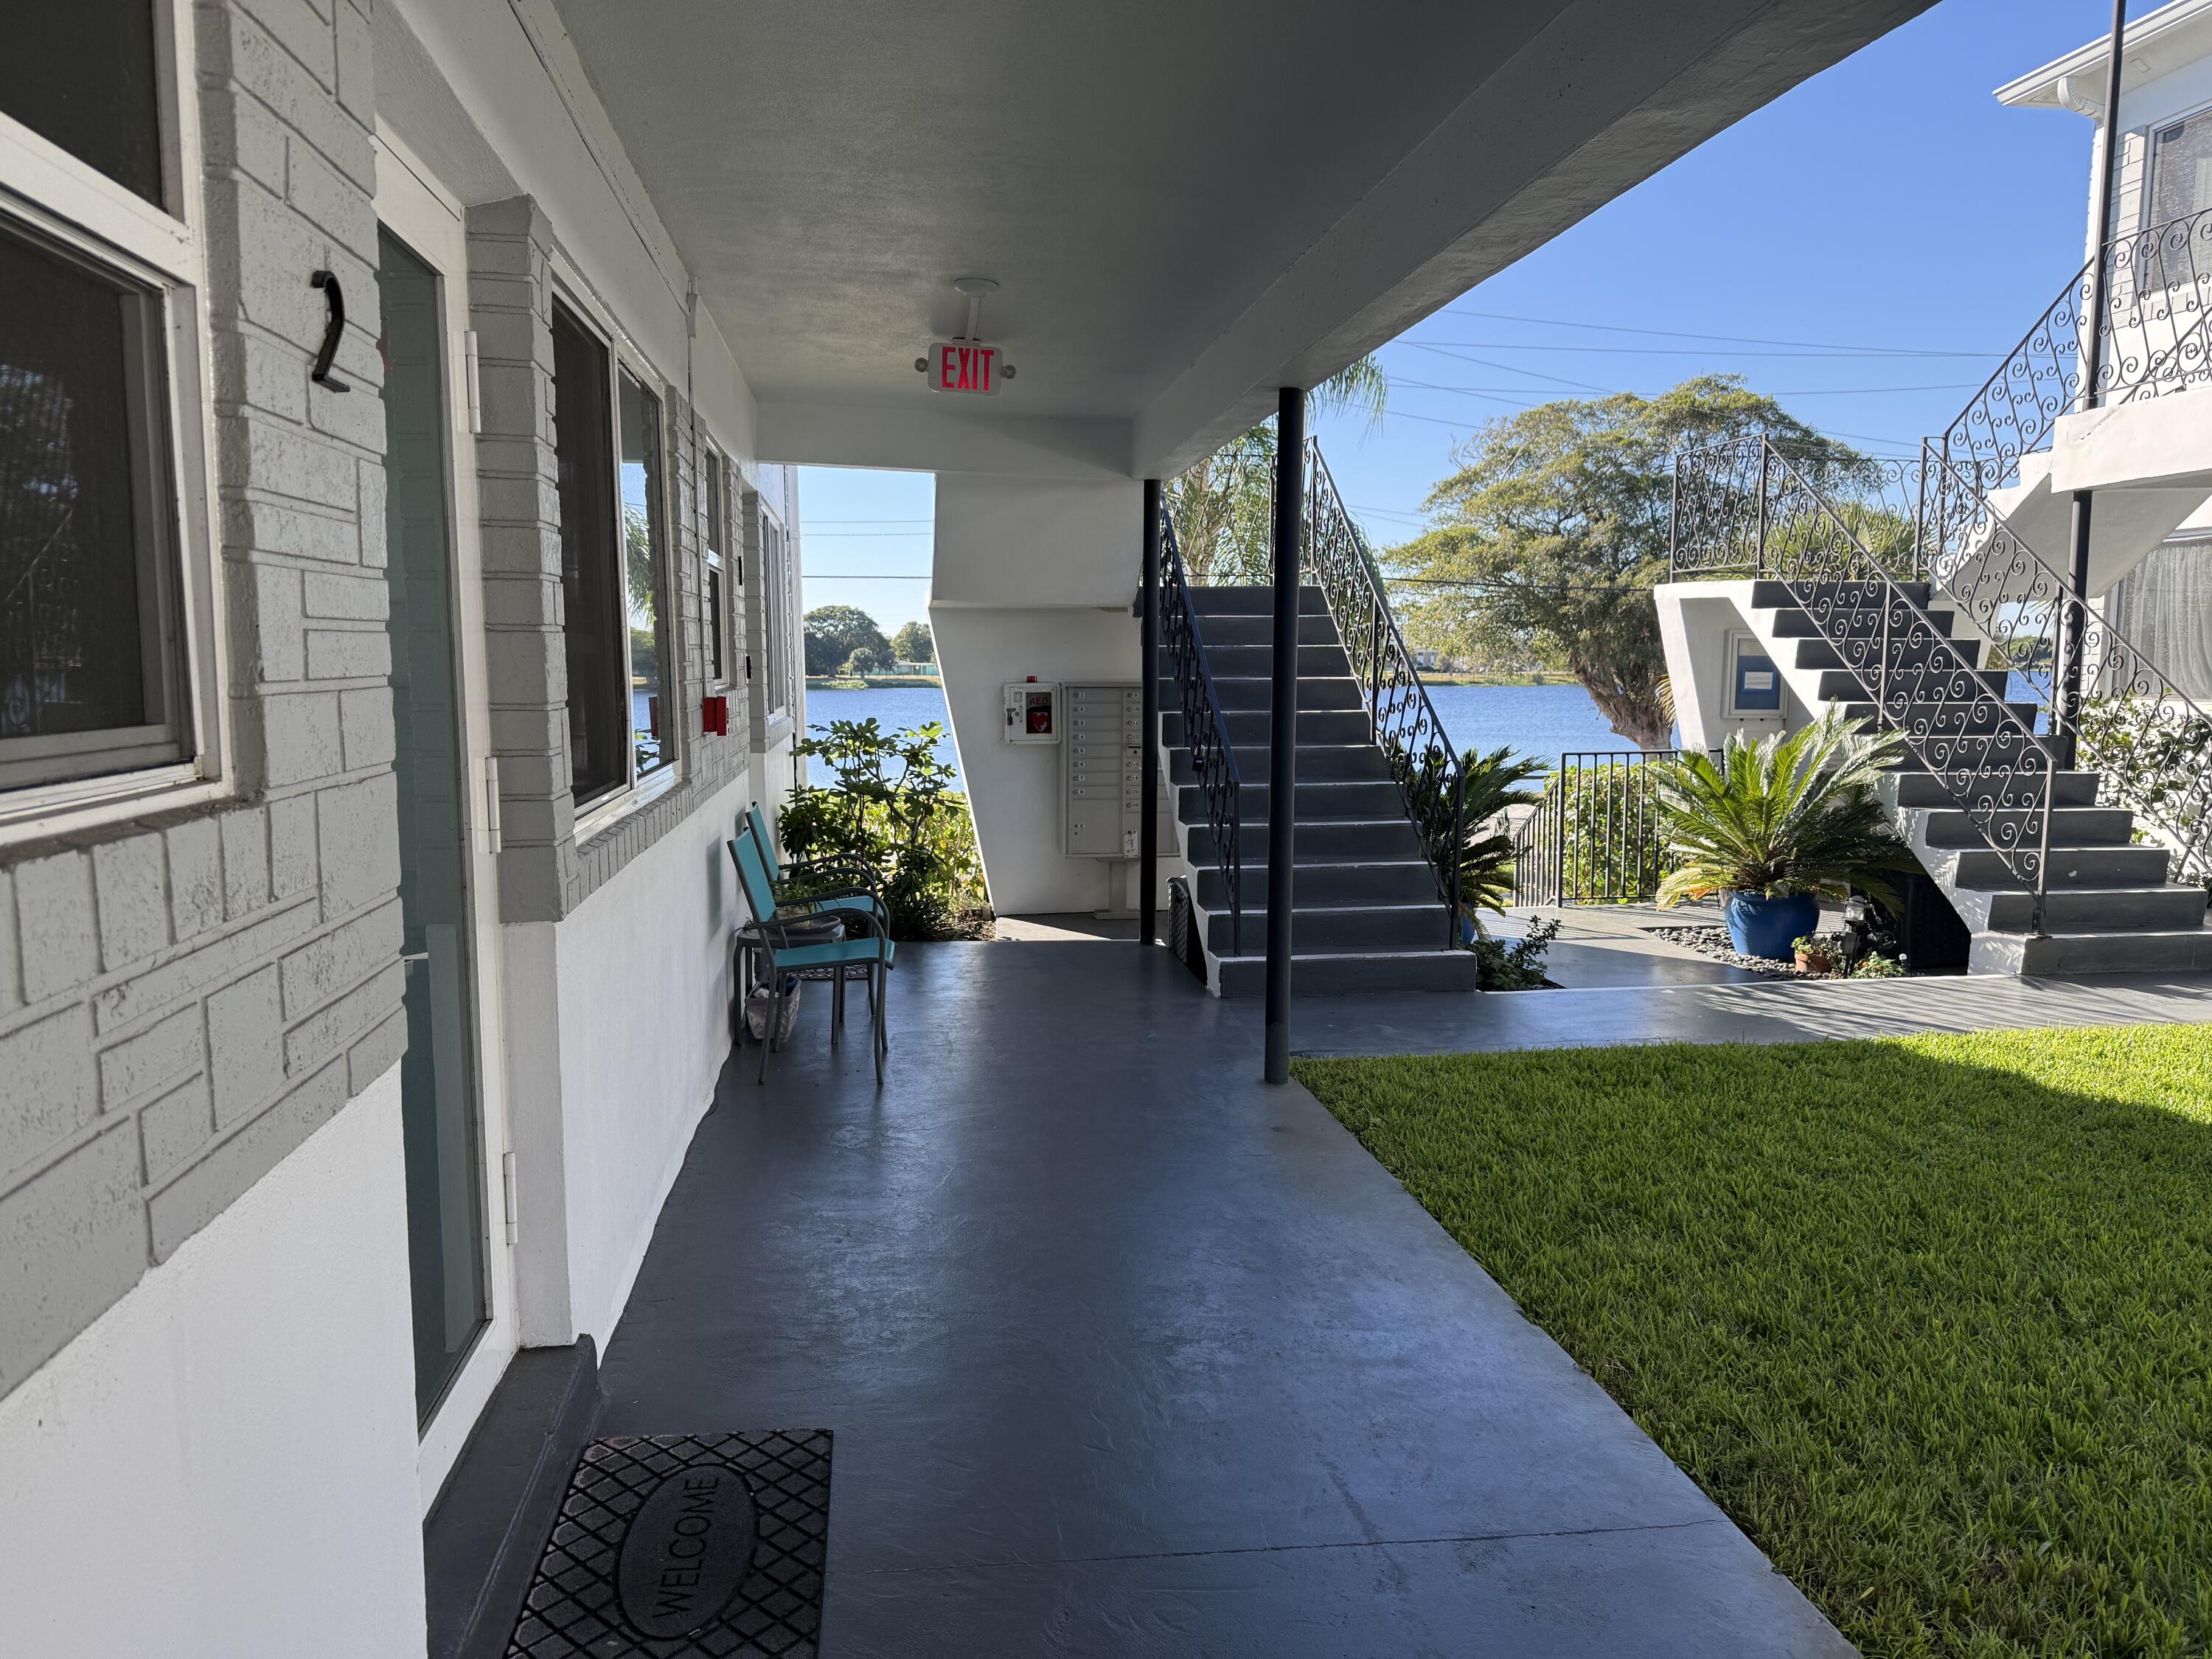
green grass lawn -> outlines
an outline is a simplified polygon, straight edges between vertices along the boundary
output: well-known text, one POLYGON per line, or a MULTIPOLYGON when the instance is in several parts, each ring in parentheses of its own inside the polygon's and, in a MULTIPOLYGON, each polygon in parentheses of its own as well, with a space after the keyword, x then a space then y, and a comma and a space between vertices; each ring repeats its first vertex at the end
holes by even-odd
POLYGON ((2157 1026, 1765 1046, 1655 1047, 1297 1063, 1296 1074, 1869 1656, 2196 1655, 2212 1650, 2212 1030, 2157 1026))

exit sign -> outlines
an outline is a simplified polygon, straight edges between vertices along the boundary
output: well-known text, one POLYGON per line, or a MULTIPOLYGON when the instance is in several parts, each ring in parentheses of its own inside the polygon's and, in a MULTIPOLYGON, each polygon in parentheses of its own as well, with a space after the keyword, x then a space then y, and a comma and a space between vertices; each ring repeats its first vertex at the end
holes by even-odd
POLYGON ((938 391, 994 396, 1004 376, 998 348, 972 342, 945 341, 933 343, 927 358, 930 387, 938 391))

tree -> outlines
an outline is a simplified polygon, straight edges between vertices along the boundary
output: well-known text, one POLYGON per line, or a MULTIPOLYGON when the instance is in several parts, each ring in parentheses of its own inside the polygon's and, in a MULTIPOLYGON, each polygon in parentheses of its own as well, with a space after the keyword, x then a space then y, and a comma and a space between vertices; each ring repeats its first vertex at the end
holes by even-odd
MULTIPOLYGON (((1266 582, 1272 569, 1273 477, 1277 450, 1273 418, 1230 442, 1164 487, 1188 579, 1196 585, 1266 582)), ((1309 394, 1310 416, 1346 410, 1364 410, 1370 428, 1381 420, 1387 404, 1389 377, 1372 356, 1358 359, 1309 394)))
POLYGON ((930 663, 934 661, 933 636, 928 624, 914 619, 903 624, 891 637, 890 650, 894 659, 903 662, 930 663))
POLYGON ((1694 378, 1652 399, 1626 393, 1594 400, 1560 399, 1492 422, 1455 451, 1458 471, 1435 486, 1425 505, 1435 528, 1386 556, 1391 571, 1419 593, 1407 607, 1422 637, 1472 655, 1528 656, 1573 674, 1616 732, 1646 750, 1668 747, 1673 726, 1672 698, 1650 588, 1667 574, 1673 456, 1678 450, 1763 434, 1815 483, 1850 478, 1865 465, 1862 457, 1805 427, 1732 375, 1694 378))
POLYGON ((880 650, 872 646, 863 646, 854 652, 842 667, 846 676, 860 676, 885 673, 890 671, 891 660, 887 650, 880 650))
POLYGON ((811 676, 834 674, 848 662, 856 651, 870 647, 888 659, 890 647, 872 617, 857 607, 840 605, 820 607, 806 613, 804 619, 805 672, 811 676))

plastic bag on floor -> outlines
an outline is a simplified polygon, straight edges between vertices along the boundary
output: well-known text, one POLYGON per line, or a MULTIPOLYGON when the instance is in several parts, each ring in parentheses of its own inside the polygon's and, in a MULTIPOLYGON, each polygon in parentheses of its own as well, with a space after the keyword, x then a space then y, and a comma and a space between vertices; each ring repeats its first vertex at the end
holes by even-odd
MULTIPOLYGON (((769 1022, 775 1011, 775 1000, 769 985, 757 985, 747 995, 745 1008, 746 1028, 754 1041, 767 1042, 769 1022)), ((774 1040, 780 1045, 788 1041, 795 1022, 802 983, 795 975, 786 976, 781 1017, 774 1040)))

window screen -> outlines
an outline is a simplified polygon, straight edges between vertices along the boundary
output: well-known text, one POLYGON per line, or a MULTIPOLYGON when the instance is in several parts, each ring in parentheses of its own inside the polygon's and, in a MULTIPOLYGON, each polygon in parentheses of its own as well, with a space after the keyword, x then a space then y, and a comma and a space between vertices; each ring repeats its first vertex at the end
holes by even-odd
POLYGON ((153 0, 37 0, 9 8, 0 51, 0 110, 80 160, 156 205, 162 204, 161 125, 153 0))
POLYGON ((56 781, 185 758, 179 631, 161 362, 161 301, 157 294, 0 222, 0 787, 56 781))
POLYGON ((663 769, 676 757, 674 684, 663 585, 665 545, 660 403, 625 369, 618 376, 618 400, 622 448, 621 483, 626 596, 629 704, 635 777, 641 779, 663 769))

